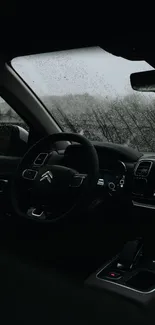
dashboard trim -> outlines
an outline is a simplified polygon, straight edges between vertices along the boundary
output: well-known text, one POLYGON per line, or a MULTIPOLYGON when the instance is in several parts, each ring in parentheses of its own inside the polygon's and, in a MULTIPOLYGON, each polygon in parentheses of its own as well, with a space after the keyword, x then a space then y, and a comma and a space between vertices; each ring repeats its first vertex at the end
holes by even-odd
POLYGON ((132 201, 133 205, 136 207, 144 208, 149 209, 155 210, 155 206, 148 204, 140 203, 133 200, 132 201))

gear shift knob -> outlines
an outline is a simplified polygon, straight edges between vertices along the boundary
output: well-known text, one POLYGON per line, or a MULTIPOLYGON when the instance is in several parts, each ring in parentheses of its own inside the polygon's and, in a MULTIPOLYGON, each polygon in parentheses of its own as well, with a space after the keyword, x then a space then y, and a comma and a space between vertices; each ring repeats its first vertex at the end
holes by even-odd
POLYGON ((143 244, 141 239, 137 239, 137 240, 130 241, 125 244, 123 249, 119 257, 118 263, 117 264, 117 268, 121 270, 131 270, 133 267, 138 261, 140 257, 142 252, 143 244))

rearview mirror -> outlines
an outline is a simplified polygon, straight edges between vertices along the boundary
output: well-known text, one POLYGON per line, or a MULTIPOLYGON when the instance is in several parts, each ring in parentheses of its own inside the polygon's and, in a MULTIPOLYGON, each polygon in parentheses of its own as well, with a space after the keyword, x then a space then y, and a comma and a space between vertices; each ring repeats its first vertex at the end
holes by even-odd
POLYGON ((130 80, 131 86, 134 90, 144 92, 155 92, 155 70, 151 70, 149 71, 139 72, 131 74, 130 76, 130 80))

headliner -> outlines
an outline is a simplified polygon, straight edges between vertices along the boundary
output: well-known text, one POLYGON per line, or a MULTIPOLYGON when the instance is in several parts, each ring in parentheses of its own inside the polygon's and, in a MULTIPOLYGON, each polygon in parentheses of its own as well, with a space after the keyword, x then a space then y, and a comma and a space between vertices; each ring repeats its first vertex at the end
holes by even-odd
POLYGON ((39 40, 36 35, 33 39, 31 34, 31 37, 23 37, 23 41, 17 37, 13 39, 15 40, 9 42, 9 44, 6 42, 1 43, 1 52, 5 56, 7 60, 11 60, 13 57, 32 54, 64 50, 83 47, 92 46, 99 46, 109 52, 117 56, 120 56, 127 59, 132 60, 143 60, 148 61, 151 65, 155 66, 155 50, 151 41, 149 43, 149 38, 146 43, 142 43, 140 39, 131 41, 127 37, 125 42, 123 42, 122 38, 117 38, 117 43, 115 38, 110 38, 110 41, 106 38, 95 40, 88 41, 87 39, 80 40, 64 40, 66 41, 60 39, 55 41, 50 38, 46 37, 46 39, 40 37, 39 40))
POLYGON ((48 21, 48 25, 44 24, 44 20, 41 20, 37 15, 38 21, 33 17, 33 26, 32 21, 27 15, 25 22, 22 15, 19 21, 15 15, 13 16, 3 17, 0 22, 3 26, 1 30, 2 32, 0 40, 0 55, 6 60, 10 60, 14 57, 24 55, 63 50, 91 46, 98 46, 115 55, 131 60, 144 60, 155 67, 155 53, 153 33, 139 32, 126 32, 122 27, 122 32, 115 31, 109 32, 103 27, 103 32, 99 34, 99 33, 96 29, 92 34, 90 30, 86 33, 84 29, 77 31, 79 26, 76 26, 76 31, 73 31, 74 38, 71 34, 71 28, 68 34, 64 24, 63 31, 60 27, 60 31, 51 23, 52 19, 48 21), (6 27, 6 17, 8 25, 6 27), (65 37, 69 35, 71 37, 65 37))

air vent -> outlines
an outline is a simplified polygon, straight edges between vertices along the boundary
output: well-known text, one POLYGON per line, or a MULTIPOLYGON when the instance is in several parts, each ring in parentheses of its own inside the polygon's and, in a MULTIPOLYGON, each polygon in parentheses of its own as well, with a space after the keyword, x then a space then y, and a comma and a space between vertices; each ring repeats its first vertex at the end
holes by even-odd
POLYGON ((147 177, 148 176, 152 166, 152 162, 150 161, 142 161, 138 163, 135 169, 135 176, 143 177, 147 177))

